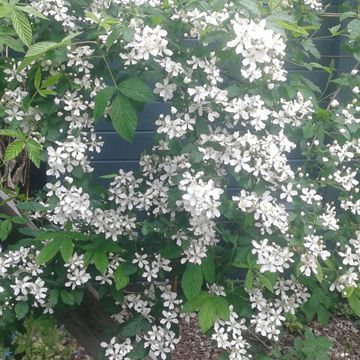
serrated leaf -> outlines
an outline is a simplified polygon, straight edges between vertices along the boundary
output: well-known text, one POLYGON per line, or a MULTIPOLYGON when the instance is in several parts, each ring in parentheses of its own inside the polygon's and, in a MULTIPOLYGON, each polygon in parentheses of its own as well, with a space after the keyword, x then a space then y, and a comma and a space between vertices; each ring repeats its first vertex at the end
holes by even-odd
POLYGON ((304 50, 308 52, 312 55, 317 59, 319 59, 321 58, 321 54, 319 51, 311 38, 306 38, 302 43, 304 50))
POLYGON ((12 7, 6 4, 0 6, 0 18, 6 17, 10 15, 12 11, 12 7))
POLYGON ((347 27, 350 35, 350 39, 354 40, 358 40, 356 39, 360 38, 360 20, 358 19, 354 19, 349 23, 347 27))
POLYGON ((12 223, 9 219, 2 221, 0 224, 0 241, 4 241, 8 236, 10 233, 12 229, 12 223))
POLYGON ((348 298, 348 301, 350 306, 352 310, 356 316, 360 317, 360 299, 354 292, 351 297, 348 298))
MULTIPOLYGON (((94 262, 95 266, 100 273, 104 274, 106 271, 109 264, 108 258, 105 252, 101 250, 97 250, 93 255, 92 260, 94 262)), ((126 276, 125 274, 125 270, 124 273, 125 277, 126 276)))
POLYGON ((74 246, 71 239, 67 238, 66 238, 60 241, 60 250, 62 257, 65 262, 68 262, 70 259, 73 253, 74 246))
POLYGON ((199 310, 200 307, 204 300, 210 296, 211 296, 209 293, 205 292, 200 292, 200 294, 199 294, 193 298, 185 302, 183 309, 184 312, 194 312, 195 310, 199 310))
POLYGON ((35 88, 38 89, 40 88, 41 80, 41 70, 42 69, 38 68, 35 74, 34 83, 35 88))
POLYGON ((273 286, 270 281, 270 280, 265 277, 264 275, 259 272, 258 271, 257 275, 262 285, 267 289, 272 292, 273 292, 273 286))
POLYGON ((24 145, 24 141, 22 140, 16 140, 12 142, 7 146, 4 157, 4 161, 8 161, 12 159, 13 159, 20 154, 23 149, 24 145))
POLYGON ((214 301, 210 298, 207 298, 201 305, 198 316, 199 325, 202 332, 204 333, 210 329, 214 324, 217 319, 216 309, 216 305, 214 301))
POLYGON ((43 97, 46 97, 48 95, 57 95, 57 92, 56 92, 52 90, 46 89, 44 90, 40 89, 39 91, 38 89, 38 93, 43 97))
POLYGON ((110 111, 110 116, 112 120, 112 124, 116 132, 124 139, 129 142, 132 142, 135 132, 137 124, 137 117, 135 109, 129 100, 122 96, 119 95, 113 100, 110 111))
POLYGON ((0 43, 5 45, 14 50, 18 52, 24 52, 24 47, 21 41, 18 40, 11 37, 12 36, 0 35, 0 43))
POLYGON ((67 36, 63 39, 62 38, 61 45, 67 45, 71 44, 71 40, 78 36, 82 34, 84 32, 76 32, 74 33, 73 33, 67 36))
POLYGON ((201 266, 203 276, 206 281, 211 284, 215 283, 216 278, 215 275, 215 264, 213 256, 209 255, 207 257, 203 259, 201 266))
POLYGON ((329 318, 330 314, 328 310, 323 306, 319 306, 319 307, 317 310, 317 318, 320 323, 324 326, 327 326, 329 322, 329 318))
POLYGON ((12 137, 21 139, 25 139, 25 135, 21 130, 3 129, 1 130, 0 131, 0 135, 12 137))
POLYGON ((74 298, 72 294, 69 292, 63 289, 60 292, 60 296, 65 305, 70 305, 70 306, 75 304, 74 298))
POLYGON ((29 307, 27 303, 25 302, 17 302, 15 306, 15 313, 18 320, 20 320, 24 318, 28 313, 29 311, 29 307))
POLYGON ((80 305, 82 303, 84 296, 84 291, 82 289, 78 288, 74 290, 73 289, 72 294, 74 301, 75 304, 80 305))
POLYGON ((309 34, 306 29, 297 25, 293 23, 288 22, 280 19, 275 22, 282 28, 289 31, 294 35, 292 36, 308 36, 309 34))
POLYGON ((245 279, 245 286, 246 290, 251 290, 252 288, 253 281, 252 270, 249 269, 246 274, 245 279))
POLYGON ((145 332, 146 331, 150 328, 150 324, 149 323, 146 319, 139 315, 134 317, 128 321, 124 324, 122 324, 121 330, 120 332, 122 336, 127 337, 132 337, 137 335, 141 332, 145 332))
POLYGON ((55 257, 60 248, 60 241, 58 240, 52 240, 43 247, 39 254, 37 258, 37 263, 40 265, 47 263, 55 257))
POLYGON ((155 99, 151 88, 142 81, 136 78, 129 78, 119 84, 118 88, 121 93, 125 96, 131 99, 139 102, 150 103, 155 101, 155 99))
POLYGON ((349 18, 353 17, 357 17, 357 13, 355 12, 342 12, 340 15, 340 19, 339 17, 340 22, 341 22, 349 18))
POLYGON ((306 125, 302 127, 303 133, 305 139, 309 139, 309 138, 313 137, 314 131, 314 127, 312 123, 307 123, 306 125))
POLYGON ((322 268, 319 262, 316 259, 317 268, 317 272, 315 274, 316 279, 321 283, 323 280, 324 275, 323 272, 322 268))
POLYGON ((49 303, 52 307, 53 306, 57 305, 58 301, 59 294, 59 290, 57 289, 52 289, 51 291, 50 289, 49 296, 49 303))
POLYGON ((203 278, 201 268, 199 265, 188 263, 182 277, 181 284, 182 285, 182 289, 187 299, 191 299, 198 295, 200 292, 202 286, 203 280, 203 278))
POLYGON ((41 159, 40 160, 41 149, 41 145, 36 141, 31 139, 26 142, 26 148, 30 159, 34 164, 37 168, 39 168, 41 159))
POLYGON ((226 320, 229 318, 230 313, 228 301, 223 297, 219 296, 212 296, 216 305, 216 311, 217 317, 221 319, 226 320))
POLYGON ((26 53, 24 58, 18 67, 17 66, 16 73, 19 73, 32 63, 34 61, 38 58, 38 56, 34 56, 26 57, 26 53))
POLYGON ((25 12, 36 17, 46 20, 48 20, 49 19, 40 12, 33 8, 32 6, 26 5, 24 6, 18 5, 14 7, 20 11, 25 12))
POLYGON ((114 93, 116 89, 115 87, 111 86, 110 86, 103 89, 98 92, 95 98, 95 105, 93 115, 94 115, 94 119, 97 120, 101 118, 104 115, 107 104, 110 100, 114 93))
POLYGON ((109 50, 113 44, 114 44, 116 40, 118 40, 122 33, 122 28, 119 26, 115 26, 110 34, 107 38, 105 45, 106 46, 106 50, 109 51, 109 50))
POLYGON ((114 273, 113 276, 115 284, 117 290, 119 290, 127 286, 129 282, 129 277, 124 274, 124 269, 123 264, 121 264, 114 273))
POLYGON ((35 57, 39 55, 43 54, 48 51, 56 48, 60 46, 58 43, 50 41, 43 41, 45 42, 41 42, 34 44, 31 46, 30 47, 25 55, 26 59, 28 57, 35 57))
POLYGON ((62 74, 61 73, 57 73, 52 75, 45 80, 43 82, 41 86, 42 88, 46 88, 52 86, 56 83, 58 82, 58 81, 62 76, 62 74))
POLYGON ((30 48, 32 41, 32 29, 30 24, 26 16, 21 12, 17 10, 13 10, 11 14, 12 23, 15 30, 21 41, 23 41, 25 45, 26 45, 30 48))
POLYGON ((147 351, 145 350, 144 345, 143 343, 136 343, 133 345, 134 349, 128 354, 128 357, 132 360, 141 360, 146 359, 147 355, 147 351))

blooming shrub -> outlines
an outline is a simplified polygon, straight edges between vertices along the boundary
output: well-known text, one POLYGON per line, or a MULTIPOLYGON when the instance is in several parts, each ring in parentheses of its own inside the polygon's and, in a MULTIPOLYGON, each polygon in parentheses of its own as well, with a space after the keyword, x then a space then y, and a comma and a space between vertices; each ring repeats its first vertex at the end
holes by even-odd
MULTIPOLYGON (((40 230, 20 229, 25 238, 3 249, 0 260, 2 326, 10 328, 15 316, 21 321, 28 312, 53 314, 56 308, 80 306, 85 286, 92 285, 119 326, 119 331, 101 344, 108 360, 143 359, 149 351, 157 359, 167 359, 179 341, 178 328, 179 320, 197 316, 200 328, 224 351, 223 359, 260 359, 268 341, 276 344, 287 329, 300 328, 314 317, 325 325, 332 311, 347 311, 360 316, 360 291, 358 287, 360 272, 359 122, 359 77, 356 65, 350 73, 341 73, 337 78, 333 64, 319 64, 320 54, 314 43, 323 21, 326 5, 316 1, 198 1, 156 0, 30 1, 27 5, 3 0, 0 6, 2 21, 0 41, 3 45, 1 110, 2 135, 12 138, 4 156, 4 165, 25 150, 35 167, 46 161, 48 181, 43 192, 31 201, 18 201, 18 206, 38 224, 40 230), (153 147, 141 155, 139 172, 119 170, 117 174, 104 176, 110 180, 107 187, 93 186, 91 157, 102 150, 103 141, 95 132, 96 121, 105 117, 123 140, 132 141, 137 124, 137 112, 154 100, 171 102, 171 110, 155 119, 156 133, 153 147), (325 71, 334 90, 321 92, 309 79, 289 74, 285 68, 288 63, 325 71), (341 89, 352 90, 348 105, 340 101, 341 89), (295 166, 288 160, 295 155, 303 160, 295 166)), ((337 25, 327 30, 326 37, 340 36, 346 40, 345 49, 359 61, 360 21, 350 2, 342 5, 337 25)), ((2 215, 0 238, 5 240, 14 225, 23 220, 2 215)))

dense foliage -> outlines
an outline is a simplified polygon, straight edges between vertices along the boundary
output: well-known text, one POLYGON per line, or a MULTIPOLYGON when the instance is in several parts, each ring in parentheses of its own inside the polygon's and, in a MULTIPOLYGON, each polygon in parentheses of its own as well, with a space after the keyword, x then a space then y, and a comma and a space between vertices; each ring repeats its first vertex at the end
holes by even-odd
MULTIPOLYGON (((149 351, 158 359, 167 359, 178 342, 178 320, 197 316, 201 330, 210 335, 217 347, 224 349, 223 359, 279 359, 285 356, 275 345, 287 330, 303 331, 314 316, 325 326, 332 311, 360 316, 360 266, 359 191, 360 119, 359 114, 360 6, 353 2, 343 2, 334 27, 323 29, 327 5, 315 0, 210 0, 36 0, 19 3, 13 0, 0 0, 1 78, 1 135, 11 140, 2 159, 4 166, 26 152, 35 167, 46 162, 48 181, 44 190, 27 200, 14 189, 12 196, 25 216, 32 219, 40 230, 20 227, 21 239, 15 242, 8 236, 13 228, 25 219, 1 214, 0 239, 5 241, 0 258, 0 328, 4 347, 11 347, 12 333, 30 311, 36 316, 81 305, 84 287, 91 285, 98 291, 103 308, 119 324, 116 333, 105 332, 103 356, 111 360, 143 359, 149 351), (141 156, 139 172, 119 170, 118 174, 104 174, 101 185, 92 176, 92 155, 101 151, 102 140, 95 132, 96 121, 109 121, 122 139, 132 142, 137 125, 137 113, 154 100, 170 103, 168 112, 155 119, 156 133, 153 147, 141 156), (355 60, 350 73, 336 71, 334 62, 321 63, 316 38, 341 38, 343 50, 355 60), (326 89, 319 89, 310 79, 286 71, 288 65, 321 70, 329 77, 326 89), (349 89, 345 104, 342 89, 349 89), (291 163, 289 158, 302 159, 291 163)), ((307 332, 304 340, 298 339, 290 355, 312 359, 315 347, 323 360, 330 343, 307 332)))

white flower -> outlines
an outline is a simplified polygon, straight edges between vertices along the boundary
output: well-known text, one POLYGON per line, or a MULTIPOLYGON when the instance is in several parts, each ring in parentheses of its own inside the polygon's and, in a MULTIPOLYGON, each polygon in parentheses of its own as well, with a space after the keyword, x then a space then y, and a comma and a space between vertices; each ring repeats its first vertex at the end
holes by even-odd
POLYGON ((163 81, 163 83, 156 83, 155 86, 154 92, 155 94, 159 94, 163 99, 165 101, 171 100, 172 99, 174 95, 173 94, 176 90, 178 85, 169 83, 169 78, 165 78, 163 81))

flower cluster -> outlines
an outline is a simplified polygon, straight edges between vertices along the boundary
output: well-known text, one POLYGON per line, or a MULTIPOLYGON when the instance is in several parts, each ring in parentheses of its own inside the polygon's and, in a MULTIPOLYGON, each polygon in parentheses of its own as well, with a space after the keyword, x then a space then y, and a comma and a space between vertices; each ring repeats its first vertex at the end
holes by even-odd
MULTIPOLYGON (((29 47, 29 54, 39 51, 35 57, 25 56, 25 61, 3 61, 5 84, 1 97, 1 119, 9 137, 16 137, 21 146, 13 153, 13 160, 23 150, 37 166, 42 159, 47 162, 47 182, 38 202, 23 204, 41 230, 40 236, 27 229, 20 231, 37 239, 6 250, 0 256, 0 311, 16 311, 16 302, 30 303, 37 312, 53 312, 52 307, 79 303, 84 287, 93 286, 111 305, 111 317, 125 331, 101 344, 106 357, 112 360, 128 360, 139 347, 161 360, 167 360, 179 341, 178 328, 181 318, 189 319, 199 310, 199 321, 203 328, 212 328, 211 338, 232 360, 253 358, 253 337, 263 336, 267 340, 279 340, 283 323, 297 313, 315 291, 335 290, 344 296, 353 295, 360 279, 360 206, 359 175, 360 77, 356 70, 333 84, 349 85, 353 98, 348 105, 339 104, 336 91, 327 108, 321 108, 328 95, 316 100, 317 88, 310 82, 287 72, 284 61, 301 62, 301 55, 317 56, 315 45, 307 38, 322 7, 320 1, 304 0, 299 7, 292 1, 208 2, 145 0, 96 0, 79 4, 73 2, 32 0, 27 8, 39 43, 29 47), (154 101, 164 105, 155 117, 154 145, 140 156, 139 169, 123 169, 99 178, 95 168, 103 143, 100 132, 107 138, 110 126, 127 141, 135 137, 136 113, 151 116, 144 104, 154 101), (248 305, 240 319, 234 301, 239 295, 248 305), (55 34, 44 31, 39 12, 48 17, 55 34), (247 269, 245 284, 233 270, 237 267, 247 269), (136 334, 126 335, 126 328, 140 328, 136 334), (62 42, 56 31, 63 28, 62 42)), ((0 238, 11 230, 11 218, 1 216, 0 238)), ((112 167, 118 163, 110 159, 105 162, 112 167)), ((353 38, 346 46, 358 45, 353 38)), ((142 129, 141 137, 151 135, 142 129)), ((19 171, 10 167, 9 175, 19 171)))
POLYGON ((247 327, 245 324, 245 319, 240 319, 236 312, 233 311, 233 307, 230 305, 230 312, 229 319, 225 321, 221 320, 216 321, 214 328, 214 333, 211 338, 216 341, 218 347, 228 351, 230 360, 235 360, 239 359, 244 360, 248 360, 252 358, 251 354, 247 354, 247 350, 251 345, 244 339, 243 334, 247 329, 247 327))
POLYGON ((250 293, 250 300, 252 308, 256 309, 258 313, 252 316, 251 322, 255 327, 255 331, 268 338, 276 341, 279 339, 280 327, 285 318, 285 313, 290 313, 294 314, 296 309, 302 304, 306 302, 310 296, 305 287, 292 278, 286 280, 282 278, 275 284, 274 289, 275 299, 272 301, 267 300, 260 289, 253 289, 250 293))
POLYGON ((286 72, 283 67, 284 63, 285 51, 286 46, 284 40, 281 35, 274 32, 266 27, 266 21, 262 19, 259 23, 236 16, 232 22, 233 28, 236 38, 226 44, 229 48, 235 48, 236 53, 242 55, 242 67, 241 72, 242 76, 252 82, 263 77, 269 77, 268 82, 277 81, 286 81, 286 72))

